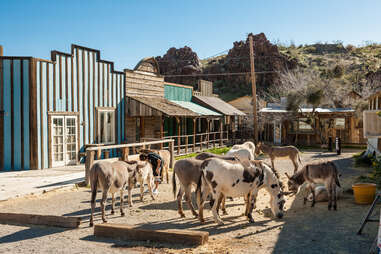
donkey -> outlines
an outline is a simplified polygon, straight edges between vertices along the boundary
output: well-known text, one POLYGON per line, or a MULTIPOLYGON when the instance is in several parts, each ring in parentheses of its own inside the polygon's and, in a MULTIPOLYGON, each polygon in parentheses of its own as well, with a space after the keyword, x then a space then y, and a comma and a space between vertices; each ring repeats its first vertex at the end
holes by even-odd
POLYGON ((239 145, 234 145, 226 154, 226 156, 237 156, 242 160, 254 160, 255 158, 255 146, 253 142, 248 141, 243 144, 239 145))
POLYGON ((144 182, 146 182, 151 196, 152 200, 155 200, 152 189, 153 189, 154 185, 154 179, 153 175, 152 166, 149 162, 143 162, 139 161, 139 162, 134 161, 130 163, 136 163, 135 171, 134 173, 130 175, 129 179, 128 190, 128 203, 131 208, 133 206, 132 197, 132 189, 135 185, 136 182, 139 182, 140 188, 140 198, 141 202, 143 202, 144 190, 144 182))
POLYGON ((294 166, 294 174, 298 169, 298 161, 300 165, 302 163, 301 158, 299 150, 296 147, 292 146, 281 146, 283 147, 270 146, 260 142, 257 146, 256 153, 258 156, 261 151, 264 153, 269 155, 271 160, 272 168, 274 168, 275 170, 274 161, 276 159, 280 159, 287 158, 291 160, 294 166))
MULTIPOLYGON (((207 195, 211 194, 213 200, 218 200, 213 205, 212 210, 215 222, 217 222, 220 226, 224 224, 218 214, 217 209, 221 199, 225 196, 230 196, 235 197, 246 196, 246 209, 245 214, 251 223, 255 222, 252 216, 252 212, 254 204, 254 196, 252 193, 256 192, 259 187, 264 184, 264 171, 254 163, 249 161, 234 163, 224 160, 216 158, 211 158, 204 161, 201 165, 202 172, 201 177, 198 183, 196 192, 199 211, 199 219, 201 223, 204 223, 203 212, 203 208, 207 195)), ((275 194, 271 193, 274 203, 278 204, 274 208, 275 215, 279 218, 283 218, 283 207, 284 201, 282 193, 275 194)))
MULTIPOLYGON (((270 200, 270 204, 271 210, 274 215, 277 214, 277 207, 282 212, 285 201, 284 198, 283 183, 279 180, 279 176, 277 172, 264 162, 260 160, 255 160, 250 162, 262 170, 264 175, 263 182, 258 188, 254 190, 252 194, 253 196, 253 210, 257 207, 255 205, 259 189, 265 188, 270 195, 271 196, 270 200), (274 199, 277 194, 278 200, 274 199)), ((221 207, 224 214, 226 214, 225 203, 225 198, 222 198, 221 207)))
MULTIPOLYGON (((309 164, 305 165, 302 169, 298 171, 291 177, 286 173, 286 175, 288 178, 288 187, 290 191, 296 194, 298 191, 300 186, 306 182, 307 184, 307 188, 309 188, 312 194, 312 202, 311 207, 314 207, 315 203, 315 191, 314 184, 324 184, 328 194, 328 210, 331 210, 332 204, 333 201, 333 209, 337 211, 337 195, 336 191, 337 187, 341 187, 338 176, 338 172, 337 168, 333 162, 330 161, 328 162, 309 164)), ((306 204, 307 196, 304 196, 304 204, 306 204)))
POLYGON ((169 151, 164 149, 158 150, 142 149, 138 151, 140 152, 138 153, 147 153, 152 152, 158 154, 163 160, 163 168, 161 178, 162 182, 164 179, 164 171, 166 175, 166 180, 168 184, 169 182, 169 167, 171 159, 171 155, 169 151))
POLYGON ((182 205, 182 199, 185 192, 185 197, 186 201, 194 216, 197 217, 198 215, 192 203, 191 196, 192 186, 196 186, 201 176, 201 165, 203 161, 194 159, 183 159, 176 162, 174 167, 174 171, 172 177, 172 190, 175 199, 176 197, 177 186, 176 183, 176 175, 179 180, 180 184, 180 188, 178 194, 177 193, 178 212, 183 219, 185 216, 182 205))
POLYGON ((114 196, 116 192, 120 191, 120 208, 121 216, 124 216, 123 205, 124 200, 123 197, 123 192, 129 180, 129 172, 134 171, 137 164, 130 164, 126 162, 122 161, 117 161, 112 163, 105 161, 101 161, 92 165, 90 171, 91 193, 91 209, 90 226, 93 226, 93 216, 95 208, 95 204, 96 196, 98 188, 101 188, 102 192, 103 192, 101 202, 100 201, 103 222, 107 222, 105 215, 105 202, 107 198, 107 194, 110 192, 112 195, 112 199, 111 214, 114 214, 114 210, 115 200, 114 196))

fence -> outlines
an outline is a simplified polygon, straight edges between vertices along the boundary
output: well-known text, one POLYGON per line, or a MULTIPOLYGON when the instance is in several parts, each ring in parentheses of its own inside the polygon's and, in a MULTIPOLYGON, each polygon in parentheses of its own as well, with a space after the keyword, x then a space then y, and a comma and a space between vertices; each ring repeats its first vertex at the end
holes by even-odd
POLYGON ((174 160, 174 140, 172 139, 166 139, 162 140, 152 141, 147 142, 135 143, 126 144, 110 145, 95 147, 90 147, 86 149, 86 153, 85 176, 85 182, 87 186, 89 183, 89 174, 91 166, 96 162, 96 160, 94 160, 96 153, 98 154, 97 158, 98 160, 97 161, 100 161, 100 156, 99 155, 101 154, 102 150, 117 149, 121 149, 122 153, 122 160, 128 160, 129 150, 129 148, 137 149, 135 148, 139 147, 146 148, 146 146, 148 146, 156 144, 168 144, 167 148, 168 148, 171 154, 171 156, 170 167, 173 168, 174 160))

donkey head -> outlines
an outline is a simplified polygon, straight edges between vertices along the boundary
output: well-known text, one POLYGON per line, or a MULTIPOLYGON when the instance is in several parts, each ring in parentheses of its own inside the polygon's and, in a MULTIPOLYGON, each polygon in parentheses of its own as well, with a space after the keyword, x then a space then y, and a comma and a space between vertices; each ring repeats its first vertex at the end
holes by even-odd
POLYGON ((295 194, 297 193, 300 186, 300 184, 296 181, 295 176, 296 175, 291 176, 291 177, 286 173, 285 173, 288 179, 288 190, 291 192, 295 194))

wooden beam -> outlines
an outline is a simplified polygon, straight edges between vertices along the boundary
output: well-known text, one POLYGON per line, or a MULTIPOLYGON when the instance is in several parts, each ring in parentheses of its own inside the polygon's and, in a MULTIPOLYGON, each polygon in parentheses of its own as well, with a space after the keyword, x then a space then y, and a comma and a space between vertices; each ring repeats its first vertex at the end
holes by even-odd
POLYGON ((186 230, 172 229, 158 230, 140 229, 133 226, 122 224, 107 224, 101 224, 95 225, 94 230, 94 235, 98 237, 104 237, 113 238, 130 241, 133 240, 142 241, 146 241, 148 240, 158 242, 177 243, 191 245, 201 245, 205 244, 208 240, 209 234, 208 232, 200 231, 186 230))
POLYGON ((81 222, 81 217, 69 217, 61 216, 43 215, 29 214, 7 213, 0 213, 0 223, 8 223, 27 224, 42 225, 59 227, 70 228, 78 228, 81 222))
POLYGON ((170 168, 172 168, 173 170, 174 166, 174 140, 171 140, 169 143, 170 153, 171 157, 170 158, 170 168))
POLYGON ((181 139, 180 135, 181 137, 181 131, 180 118, 178 117, 176 117, 176 121, 178 126, 178 141, 177 145, 178 144, 177 152, 178 156, 180 153, 181 139))

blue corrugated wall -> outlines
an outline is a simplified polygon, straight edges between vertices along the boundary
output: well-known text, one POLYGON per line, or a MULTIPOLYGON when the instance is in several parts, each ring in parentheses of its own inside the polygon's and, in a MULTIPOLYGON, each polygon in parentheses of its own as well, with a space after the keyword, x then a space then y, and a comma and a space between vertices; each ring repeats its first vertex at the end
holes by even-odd
POLYGON ((176 86, 168 84, 164 84, 164 97, 169 100, 184 101, 191 101, 192 97, 192 88, 189 88, 180 86, 176 86))
POLYGON ((3 142, 2 146, 3 152, 3 165, 1 165, 3 170, 14 170, 29 169, 30 165, 30 146, 29 140, 30 136, 29 127, 29 71, 30 58, 7 58, 5 57, 1 59, 2 70, 0 80, 2 89, 3 129, 3 142))

